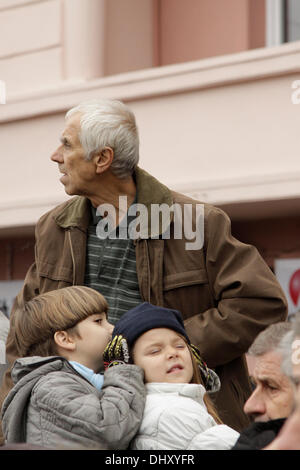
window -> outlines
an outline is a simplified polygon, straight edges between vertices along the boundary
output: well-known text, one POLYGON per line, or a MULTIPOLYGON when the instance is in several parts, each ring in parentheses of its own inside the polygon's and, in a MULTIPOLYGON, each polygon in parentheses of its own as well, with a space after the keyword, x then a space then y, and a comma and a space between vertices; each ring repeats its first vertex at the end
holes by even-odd
POLYGON ((284 18, 285 8, 285 0, 266 0, 266 46, 269 47, 275 46, 283 43, 285 38, 284 18))
POLYGON ((300 40, 300 4, 299 0, 266 0, 266 46, 275 46, 287 42, 291 42, 300 40))
POLYGON ((300 4, 299 0, 286 0, 285 3, 285 25, 284 23, 285 42, 290 42, 300 40, 300 4))

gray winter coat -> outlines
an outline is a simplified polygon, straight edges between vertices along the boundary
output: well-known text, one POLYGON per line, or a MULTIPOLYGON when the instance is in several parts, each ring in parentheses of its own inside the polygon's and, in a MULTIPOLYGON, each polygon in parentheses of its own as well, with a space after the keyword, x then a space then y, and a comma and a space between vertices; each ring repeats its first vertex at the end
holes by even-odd
POLYGON ((50 448, 60 449, 65 447, 82 448, 126 449, 139 428, 143 413, 145 401, 145 389, 143 381, 143 371, 136 365, 119 365, 107 370, 104 375, 104 384, 100 392, 74 369, 68 361, 61 357, 27 357, 16 360, 12 372, 12 377, 15 385, 8 395, 3 404, 2 411, 2 425, 6 443, 26 442, 50 448))

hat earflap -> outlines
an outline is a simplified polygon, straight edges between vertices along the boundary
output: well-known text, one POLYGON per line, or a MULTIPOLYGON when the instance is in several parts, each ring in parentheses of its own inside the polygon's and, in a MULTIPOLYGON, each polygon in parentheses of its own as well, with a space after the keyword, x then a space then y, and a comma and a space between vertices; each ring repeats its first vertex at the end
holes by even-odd
POLYGON ((130 363, 130 357, 128 345, 126 339, 121 335, 116 335, 108 344, 105 349, 103 355, 103 359, 105 368, 111 367, 111 366, 119 364, 126 364, 130 363))
POLYGON ((190 343, 190 348, 194 357, 198 364, 202 380, 206 389, 208 393, 214 393, 220 390, 221 386, 220 380, 216 372, 209 368, 202 358, 199 349, 194 345, 190 343))

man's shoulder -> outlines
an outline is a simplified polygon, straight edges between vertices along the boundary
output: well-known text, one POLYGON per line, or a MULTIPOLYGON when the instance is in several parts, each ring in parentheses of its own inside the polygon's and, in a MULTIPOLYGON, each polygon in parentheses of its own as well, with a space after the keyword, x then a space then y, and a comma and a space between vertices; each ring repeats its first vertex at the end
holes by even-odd
POLYGON ((226 218, 230 217, 220 208, 210 203, 206 202, 196 199, 193 198, 184 194, 176 192, 171 190, 171 192, 173 200, 173 204, 178 204, 182 206, 186 205, 190 205, 194 206, 199 205, 203 206, 204 210, 205 217, 213 217, 218 215, 222 216, 226 218))
POLYGON ((47 212, 42 215, 39 219, 36 225, 37 229, 56 225, 60 225, 62 220, 66 219, 67 221, 70 217, 74 218, 75 215, 78 218, 82 210, 82 206, 87 204, 86 199, 81 196, 75 196, 64 202, 56 206, 47 212))
POLYGON ((77 202, 80 197, 81 196, 75 196, 59 204, 51 209, 45 213, 39 218, 38 223, 48 218, 54 217, 58 215, 66 209, 66 208, 71 207, 77 202))
POLYGON ((186 204, 195 206, 196 204, 203 205, 204 209, 205 215, 216 214, 223 214, 228 217, 221 209, 211 204, 186 195, 182 193, 173 190, 141 168, 137 168, 135 173, 138 191, 140 190, 138 202, 145 203, 145 199, 148 204, 163 204, 167 203, 168 205, 177 204, 182 206, 186 204), (144 191, 146 187, 148 191, 144 191))

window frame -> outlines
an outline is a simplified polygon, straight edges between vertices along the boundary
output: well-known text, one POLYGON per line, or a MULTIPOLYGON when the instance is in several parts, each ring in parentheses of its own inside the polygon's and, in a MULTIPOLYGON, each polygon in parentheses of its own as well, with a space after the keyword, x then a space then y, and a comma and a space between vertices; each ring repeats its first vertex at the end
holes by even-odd
POLYGON ((266 0, 266 47, 271 47, 283 44, 286 40, 286 4, 285 0, 266 0))

